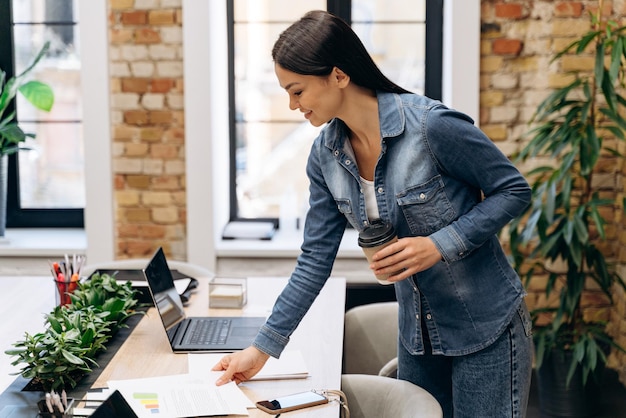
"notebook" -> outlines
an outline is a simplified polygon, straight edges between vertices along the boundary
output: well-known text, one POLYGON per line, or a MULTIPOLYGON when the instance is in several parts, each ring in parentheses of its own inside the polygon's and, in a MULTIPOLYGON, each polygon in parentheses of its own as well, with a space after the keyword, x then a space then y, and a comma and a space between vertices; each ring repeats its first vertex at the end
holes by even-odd
POLYGON ((244 349, 250 346, 258 331, 265 321, 266 317, 225 317, 221 316, 201 317, 186 317, 180 295, 177 291, 163 249, 159 248, 143 271, 155 305, 160 316, 172 349, 176 353, 203 352, 231 352, 244 349))
POLYGON ((119 391, 115 390, 90 416, 92 418, 118 418, 122 417, 127 418, 136 418, 137 416, 130 406, 119 391))

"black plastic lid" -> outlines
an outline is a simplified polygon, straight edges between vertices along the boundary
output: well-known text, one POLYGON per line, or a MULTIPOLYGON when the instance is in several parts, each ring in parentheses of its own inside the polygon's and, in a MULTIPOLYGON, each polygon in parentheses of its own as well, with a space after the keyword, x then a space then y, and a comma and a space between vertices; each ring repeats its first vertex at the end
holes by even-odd
POLYGON ((392 224, 379 222, 381 223, 374 223, 359 233, 358 244, 361 247, 375 247, 383 244, 391 240, 396 234, 395 230, 392 224))

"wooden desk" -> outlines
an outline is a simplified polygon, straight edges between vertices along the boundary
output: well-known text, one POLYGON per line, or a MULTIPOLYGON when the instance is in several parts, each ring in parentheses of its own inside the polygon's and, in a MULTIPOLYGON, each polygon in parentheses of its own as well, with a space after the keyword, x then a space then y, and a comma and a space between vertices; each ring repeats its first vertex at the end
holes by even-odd
MULTIPOLYGON (((292 337, 286 349, 301 350, 311 376, 305 379, 299 379, 247 382, 240 385, 245 394, 254 402, 279 396, 314 389, 339 389, 341 380, 344 305, 345 297, 345 279, 332 278, 327 283, 292 337)), ((187 355, 172 352, 158 314, 152 307, 139 323, 95 382, 93 388, 106 387, 107 381, 188 373, 187 355)), ((208 308, 208 280, 201 277, 198 290, 192 297, 186 312, 188 316, 205 316, 210 313, 226 315, 268 316, 276 298, 287 282, 287 278, 255 278, 248 278, 248 302, 243 310, 216 310, 208 308)), ((335 402, 327 405, 290 412, 289 417, 339 417, 339 408, 335 402)), ((256 409, 249 409, 250 416, 268 418, 268 414, 256 409)))

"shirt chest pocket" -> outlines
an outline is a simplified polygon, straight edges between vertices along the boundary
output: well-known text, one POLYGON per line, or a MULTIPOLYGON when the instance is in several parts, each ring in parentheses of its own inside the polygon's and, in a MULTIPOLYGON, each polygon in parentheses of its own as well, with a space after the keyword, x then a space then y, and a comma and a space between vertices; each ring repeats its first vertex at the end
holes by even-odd
POLYGON ((413 234, 420 235, 428 235, 446 226, 455 219, 455 212, 451 204, 444 191, 444 186, 443 181, 440 176, 435 176, 427 182, 419 185, 414 186, 400 193, 396 196, 397 202, 413 234))
POLYGON ((349 199, 335 199, 337 206, 338 210, 345 216, 348 221, 353 227, 358 228, 357 222, 356 215, 353 210, 351 202, 349 199))

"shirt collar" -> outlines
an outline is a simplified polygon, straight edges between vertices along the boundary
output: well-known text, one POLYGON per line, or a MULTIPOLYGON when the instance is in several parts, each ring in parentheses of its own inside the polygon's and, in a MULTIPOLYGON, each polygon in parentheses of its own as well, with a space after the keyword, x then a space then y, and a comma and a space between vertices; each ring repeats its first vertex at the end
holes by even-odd
MULTIPOLYGON (((402 104, 402 99, 400 94, 377 91, 378 108, 381 134, 382 138, 394 137, 400 135, 404 131, 405 125, 405 117, 402 104)), ((333 150, 342 148, 347 138, 347 128, 344 122, 335 118, 329 122, 326 128, 324 129, 325 133, 324 143, 326 147, 333 150)))

